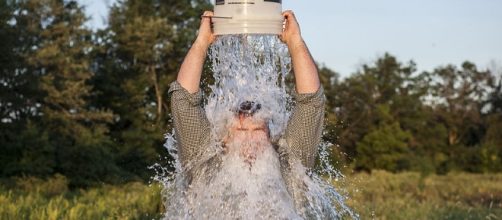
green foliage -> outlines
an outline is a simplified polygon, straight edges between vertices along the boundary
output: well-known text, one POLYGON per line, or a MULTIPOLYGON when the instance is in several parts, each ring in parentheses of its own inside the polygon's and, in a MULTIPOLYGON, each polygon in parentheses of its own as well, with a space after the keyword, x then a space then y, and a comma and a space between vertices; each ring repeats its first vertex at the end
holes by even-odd
POLYGON ((31 33, 26 22, 20 15, 21 1, 5 0, 0 2, 0 101, 0 146, 6 147, 16 139, 20 132, 29 120, 37 120, 39 106, 38 103, 41 97, 40 90, 38 86, 39 79, 36 73, 34 73, 28 65, 25 59, 25 55, 31 48, 35 39, 35 34, 31 33))
POLYGON ((445 125, 448 130, 448 144, 451 146, 457 145, 472 146, 478 145, 483 135, 482 111, 486 103, 484 99, 488 94, 493 82, 493 75, 488 71, 479 71, 473 63, 465 62, 460 70, 453 66, 449 66, 437 68, 432 74, 431 87, 432 95, 437 98, 433 102, 433 106, 437 115, 439 120, 445 125))
MULTIPOLYGON (((94 76, 90 68, 91 58, 88 53, 93 50, 91 38, 92 32, 83 26, 86 19, 83 10, 75 1, 63 1, 55 0, 33 1, 28 0, 21 6, 22 10, 29 10, 41 16, 31 19, 31 23, 36 23, 39 29, 34 29, 40 34, 37 44, 37 50, 33 50, 26 54, 28 64, 39 74, 40 90, 45 95, 41 101, 42 106, 41 110, 42 116, 39 122, 46 129, 48 140, 53 148, 51 153, 53 166, 46 167, 63 174, 71 178, 72 184, 80 186, 89 184, 89 181, 104 181, 113 170, 113 158, 107 151, 109 139, 106 135, 108 131, 107 123, 111 122, 113 116, 111 112, 94 108, 88 105, 88 99, 93 91, 92 85, 87 82, 94 76)), ((33 162, 30 166, 37 166, 33 162)))
MULTIPOLYGON (((164 0, 127 0, 117 2, 110 10, 108 27, 94 32, 84 25, 87 20, 82 7, 74 0, 8 0, 0 2, 0 118, 0 177, 30 176, 45 177, 58 173, 66 177, 71 187, 132 181, 147 180, 152 174, 147 167, 169 156, 162 146, 164 133, 173 130, 169 113, 168 85, 175 79, 179 67, 196 34, 202 12, 212 6, 205 0, 186 1, 164 0)), ((413 61, 403 63, 388 53, 372 62, 364 65, 352 75, 343 79, 334 71, 324 66, 319 66, 320 79, 327 98, 324 140, 338 146, 331 151, 336 167, 348 166, 361 170, 384 169, 394 172, 408 170, 444 174, 451 171, 502 172, 502 79, 496 77, 496 73, 480 69, 470 61, 458 66, 453 65, 441 66, 429 72, 417 72, 413 61)), ((203 78, 207 84, 212 80, 210 71, 206 71, 203 78)))
POLYGON ((370 130, 378 127, 379 113, 377 109, 379 105, 385 105, 389 107, 389 114, 399 122, 401 127, 406 131, 421 130, 416 127, 422 124, 418 122, 423 120, 427 115, 422 112, 421 98, 426 94, 427 89, 424 75, 415 73, 416 68, 414 63, 402 64, 394 57, 386 53, 372 65, 364 65, 358 72, 346 79, 336 86, 334 99, 334 103, 331 109, 336 109, 338 116, 338 126, 337 132, 339 136, 338 142, 351 159, 357 159, 356 144, 372 131, 370 130))
POLYGON ((496 172, 502 170, 502 135, 500 135, 502 130, 502 77, 495 86, 493 90, 488 99, 491 106, 491 108, 488 115, 485 119, 484 123, 487 127, 481 150, 480 149, 482 160, 482 170, 485 172, 496 172))
POLYGON ((210 6, 208 2, 202 0, 187 2, 173 1, 156 1, 152 0, 144 1, 131 0, 122 2, 112 7, 110 14, 110 27, 98 34, 98 42, 106 42, 98 45, 100 50, 96 53, 98 70, 93 81, 100 93, 95 96, 94 102, 96 106, 112 110, 117 116, 111 127, 111 137, 120 147, 116 149, 117 161, 120 167, 146 180, 152 175, 146 168, 158 160, 159 155, 166 156, 167 152, 162 148, 163 134, 172 129, 168 112, 169 106, 167 94, 168 86, 175 78, 179 67, 195 35, 199 22, 198 18, 203 11, 210 6))
MULTIPOLYGON (((344 179, 333 184, 338 187, 346 189, 348 193, 347 204, 359 214, 362 219, 495 219, 502 214, 502 176, 498 174, 481 174, 452 173, 442 176, 432 175, 424 176, 419 173, 409 172, 394 174, 378 170, 374 170, 371 175, 364 173, 349 175, 344 179)), ((160 192, 161 188, 157 185, 147 186, 141 183, 130 183, 123 185, 112 186, 106 185, 88 189, 72 190, 68 189, 68 181, 64 176, 56 175, 48 179, 26 178, 19 178, 0 185, 0 219, 7 219, 159 219, 163 210, 160 192)))
POLYGON ((39 77, 28 64, 26 55, 33 45, 38 34, 31 31, 32 24, 27 21, 27 16, 21 13, 24 6, 24 1, 1 1, 0 6, 0 45, 0 165, 0 176, 23 175, 47 175, 53 172, 54 159, 50 157, 53 147, 48 142, 48 133, 38 125, 40 104, 42 93, 39 87, 39 77))
POLYGON ((55 151, 54 146, 50 144, 47 132, 42 130, 32 123, 28 122, 27 126, 23 129, 21 133, 15 136, 15 138, 10 145, 7 145, 7 151, 5 155, 9 155, 9 157, 5 157, 3 161, 3 175, 11 176, 14 175, 19 174, 35 176, 46 176, 54 173, 55 165, 55 160, 54 155, 55 151))
POLYGON ((67 179, 60 174, 46 180, 33 178, 26 178, 16 179, 15 183, 10 187, 0 187, 0 219, 93 219, 157 219, 161 217, 160 215, 162 208, 160 193, 160 187, 156 185, 150 186, 135 182, 117 186, 103 185, 95 188, 84 190, 69 190, 67 179))
POLYGON ((331 98, 335 100, 328 102, 328 109, 336 112, 335 123, 329 121, 327 127, 332 129, 325 137, 328 141, 339 144, 348 157, 342 160, 351 162, 358 169, 370 170, 375 167, 392 171, 403 170, 414 170, 426 173, 446 173, 452 170, 463 170, 473 172, 497 172, 502 170, 492 165, 487 155, 498 155, 500 145, 496 116, 500 112, 495 113, 500 105, 500 84, 494 84, 494 73, 480 70, 472 63, 466 62, 459 68, 452 65, 438 68, 431 72, 417 73, 413 61, 403 65, 393 56, 386 54, 371 65, 364 65, 358 72, 334 86, 331 98), (381 123, 384 118, 389 118, 386 123, 381 123))
POLYGON ((500 144, 491 143, 487 143, 482 146, 483 147, 479 150, 481 166, 480 164, 481 170, 483 172, 497 172, 501 170, 502 170, 502 149, 500 144))
POLYGON ((482 172, 497 172, 502 170, 502 135, 500 135, 502 130, 502 114, 498 113, 491 113, 485 120, 489 121, 487 130, 481 148, 478 152, 480 155, 481 164, 481 168, 480 168, 482 172))
POLYGON ((362 139, 362 141, 357 144, 358 157, 356 163, 356 168, 359 169, 369 170, 374 169, 383 169, 395 172, 405 170, 409 168, 410 149, 409 148, 408 143, 411 137, 411 134, 402 130, 398 122, 395 122, 390 114, 390 110, 388 106, 382 105, 378 107, 379 122, 377 128, 373 130, 362 139))
MULTIPOLYGON (((371 174, 359 173, 348 177, 343 184, 344 188, 349 192, 349 199, 347 203, 359 213, 362 219, 450 219, 496 219, 502 215, 502 176, 498 174, 483 174, 452 173, 442 176, 432 175, 424 176, 419 173, 411 172, 406 172, 395 174, 375 169, 371 174)), ((341 181, 334 184, 340 186, 341 181)))
POLYGON ((167 91, 169 83, 176 75, 177 69, 193 39, 199 22, 198 18, 204 9, 209 7, 209 3, 203 0, 187 2, 171 1, 124 1, 114 5, 110 14, 110 27, 94 33, 83 24, 88 20, 77 0, 23 0, 19 1, 2 1, 0 5, 0 40, 5 43, 0 46, 0 117, 0 176, 30 175, 44 177, 58 172, 69 178, 71 186, 87 186, 102 182, 113 183, 132 180, 147 180, 151 175, 147 167, 158 161, 159 156, 167 153, 162 149, 163 133, 171 129, 167 109, 167 91))
POLYGON ((336 140, 337 137, 336 134, 337 118, 335 108, 332 108, 335 106, 336 94, 336 88, 339 83, 339 74, 330 69, 325 66, 318 67, 319 71, 319 75, 321 83, 325 92, 327 103, 325 106, 326 110, 325 109, 326 117, 325 115, 326 126, 325 128, 326 132, 323 138, 330 140, 336 140))

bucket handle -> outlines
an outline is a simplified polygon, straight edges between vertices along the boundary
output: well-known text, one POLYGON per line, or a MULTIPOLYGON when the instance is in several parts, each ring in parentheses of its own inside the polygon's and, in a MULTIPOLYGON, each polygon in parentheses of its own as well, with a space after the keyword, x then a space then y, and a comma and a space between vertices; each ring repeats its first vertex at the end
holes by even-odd
POLYGON ((232 19, 232 17, 228 17, 218 16, 212 16, 204 15, 201 17, 206 18, 210 18, 225 19, 232 19))

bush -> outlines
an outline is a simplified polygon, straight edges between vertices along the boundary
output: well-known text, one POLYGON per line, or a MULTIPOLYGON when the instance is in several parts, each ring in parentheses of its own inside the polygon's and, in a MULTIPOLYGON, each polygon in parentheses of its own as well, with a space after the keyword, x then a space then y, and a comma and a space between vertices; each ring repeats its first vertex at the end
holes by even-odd
MULTIPOLYGON (((497 219, 493 216, 502 216, 502 174, 483 174, 451 173, 442 176, 432 175, 424 176, 416 172, 408 172, 393 174, 386 171, 374 170, 371 174, 361 173, 349 176, 343 184, 350 193, 348 203, 352 207, 359 213, 362 219, 470 219, 497 219)), ((340 185, 339 181, 334 184, 340 185)))
POLYGON ((45 181, 41 179, 31 178, 21 178, 16 180, 17 187, 9 189, 2 189, 0 186, 0 219, 67 219, 71 220, 76 219, 80 220, 91 219, 156 219, 160 218, 163 209, 161 200, 160 187, 156 185, 151 186, 147 186, 142 183, 130 183, 119 186, 115 186, 105 185, 90 189, 68 190, 66 178, 56 174, 56 176, 45 181))
POLYGON ((15 178, 16 188, 24 192, 32 194, 39 194, 47 197, 51 197, 64 194, 68 192, 68 186, 69 182, 65 176, 58 174, 46 180, 33 177, 15 178))

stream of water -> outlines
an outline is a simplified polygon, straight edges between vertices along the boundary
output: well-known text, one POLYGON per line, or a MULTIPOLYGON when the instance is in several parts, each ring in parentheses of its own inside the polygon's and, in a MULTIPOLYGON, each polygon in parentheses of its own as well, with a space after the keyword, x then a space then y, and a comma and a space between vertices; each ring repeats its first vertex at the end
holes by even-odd
POLYGON ((299 163, 289 164, 292 172, 289 185, 296 186, 294 196, 290 192, 281 172, 281 160, 275 146, 284 134, 294 102, 288 94, 289 88, 286 83, 291 70, 291 60, 287 47, 274 35, 231 35, 219 37, 210 49, 209 56, 215 83, 209 86, 211 93, 206 96, 205 109, 207 117, 211 124, 211 144, 202 147, 206 149, 203 158, 193 166, 195 171, 189 175, 182 168, 178 160, 177 143, 172 133, 167 135, 165 146, 173 158, 172 168, 155 165, 158 175, 153 179, 164 185, 162 194, 165 207, 164 219, 338 219, 344 218, 356 219, 360 218, 345 203, 347 196, 344 191, 333 187, 331 182, 344 176, 330 165, 328 150, 332 145, 324 142, 319 148, 320 165, 313 171, 308 171, 299 163), (266 121, 270 139, 260 139, 249 141, 233 141, 223 144, 229 129, 235 120, 235 110, 245 101, 260 104, 258 112, 252 116, 254 120, 266 121), (254 152, 252 165, 241 157, 243 147, 254 152))

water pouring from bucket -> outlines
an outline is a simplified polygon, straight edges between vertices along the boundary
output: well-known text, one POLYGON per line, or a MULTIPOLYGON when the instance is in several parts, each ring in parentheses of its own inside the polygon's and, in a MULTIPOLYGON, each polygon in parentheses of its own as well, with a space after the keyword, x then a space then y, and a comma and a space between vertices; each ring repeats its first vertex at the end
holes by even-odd
MULTIPOLYGON (((157 170, 165 173, 154 177, 164 186, 163 195, 165 208, 164 219, 340 219, 346 217, 358 219, 358 215, 345 205, 346 196, 315 172, 314 165, 320 148, 324 114, 324 97, 316 66, 301 37, 299 27, 292 12, 281 13, 281 1, 247 0, 216 0, 215 14, 205 13, 197 39, 184 60, 176 81, 172 83, 170 88, 174 133, 168 135, 165 146, 174 159, 175 172, 169 172, 167 168, 156 166, 157 170), (208 51, 215 83, 209 86, 211 92, 204 101, 199 88, 203 64, 208 51), (294 68, 296 89, 291 89, 286 84, 286 78, 294 68), (211 17, 214 27, 212 32, 207 17, 211 17), (282 30, 284 17, 286 21, 286 29, 282 30)), ((325 169, 320 171, 327 176, 341 176, 332 169, 325 169)), ((327 162, 326 158, 321 158, 320 162, 327 162)))

